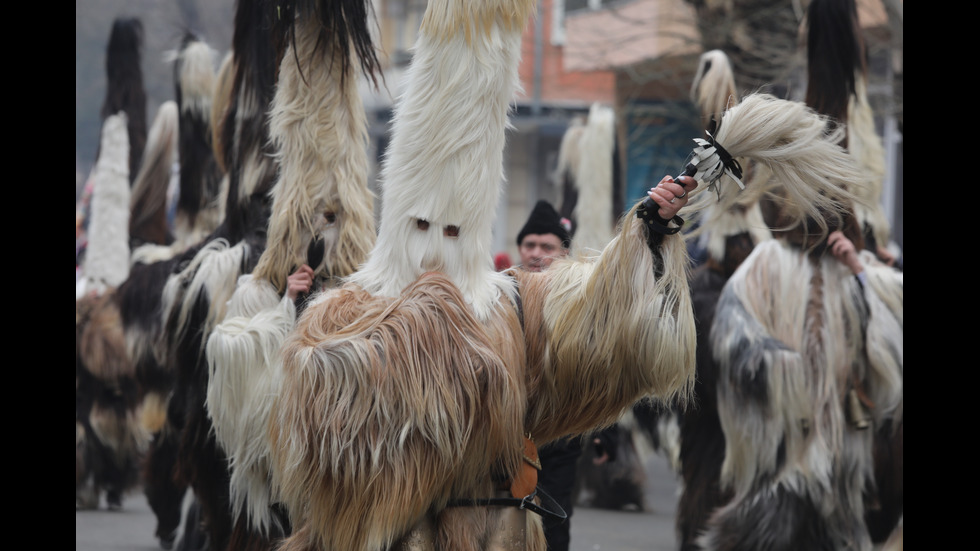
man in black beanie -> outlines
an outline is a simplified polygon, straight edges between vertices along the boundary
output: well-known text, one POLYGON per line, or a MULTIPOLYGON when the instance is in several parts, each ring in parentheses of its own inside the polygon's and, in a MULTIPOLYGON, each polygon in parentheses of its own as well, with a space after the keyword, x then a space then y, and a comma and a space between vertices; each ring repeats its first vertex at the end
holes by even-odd
POLYGON ((552 205, 544 200, 539 200, 535 206, 517 237, 521 266, 526 271, 539 272, 547 268, 554 259, 568 254, 571 240, 570 223, 566 220, 561 218, 552 205))
MULTIPOLYGON (((568 551, 570 538, 570 523, 574 499, 573 492, 576 476, 576 466, 582 451, 581 438, 573 436, 561 439, 544 446, 538 451, 541 465, 538 481, 539 488, 552 497, 565 511, 567 519, 562 521, 546 517, 543 522, 548 551, 568 551)), ((548 268, 554 259, 562 257, 569 253, 571 244, 571 223, 566 219, 562 219, 552 205, 544 200, 539 200, 516 238, 520 256, 520 268, 528 271, 539 272, 548 268)))

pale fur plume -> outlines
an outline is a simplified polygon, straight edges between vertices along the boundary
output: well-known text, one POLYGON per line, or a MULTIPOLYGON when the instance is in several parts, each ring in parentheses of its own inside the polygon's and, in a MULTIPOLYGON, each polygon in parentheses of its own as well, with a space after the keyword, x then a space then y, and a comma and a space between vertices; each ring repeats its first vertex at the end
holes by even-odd
POLYGON ((96 166, 95 181, 91 203, 91 219, 88 230, 89 240, 83 267, 84 287, 85 292, 102 293, 121 284, 128 277, 130 248, 128 231, 130 214, 129 149, 126 113, 122 112, 106 118, 103 125, 99 159, 96 166))
POLYGON ((613 160, 615 140, 615 113, 613 108, 596 103, 591 106, 588 120, 580 139, 577 153, 580 157, 575 182, 579 192, 573 215, 576 221, 576 225, 572 247, 577 251, 597 253, 613 238, 616 222, 612 215, 613 160))
MULTIPOLYGON (((210 46, 200 40, 192 40, 182 49, 168 53, 165 60, 177 62, 177 80, 181 101, 174 125, 179 125, 179 119, 206 122, 210 132, 212 97, 215 86, 214 58, 216 53, 210 46)), ((223 218, 227 189, 227 178, 223 178, 215 196, 192 216, 178 205, 172 229, 173 241, 170 245, 156 244, 145 244, 136 248, 131 254, 131 264, 141 263, 148 264, 170 259, 183 252, 189 247, 199 243, 216 229, 223 218)), ((177 147, 179 137, 192 131, 188 129, 177 135, 175 127, 174 147, 177 147)), ((179 160, 179 152, 171 157, 171 162, 179 160)), ((209 190, 202 189, 201 193, 206 196, 209 190)), ((213 139, 213 135, 208 135, 207 140, 213 139)))
POLYGON ((722 50, 711 50, 701 55, 695 77, 692 83, 690 95, 691 99, 699 109, 703 128, 708 128, 711 120, 719 121, 724 112, 737 102, 738 95, 735 85, 734 74, 728 57, 722 50))
POLYGON ((886 246, 891 238, 890 224, 881 203, 886 171, 886 156, 881 137, 877 133, 872 109, 868 101, 866 78, 858 74, 855 78, 855 94, 850 97, 848 115, 848 148, 860 167, 868 172, 868 184, 854 191, 862 194, 865 204, 856 205, 855 212, 859 222, 870 225, 873 230, 876 241, 880 246, 886 246))
POLYGON ((183 339, 185 332, 189 326, 193 308, 200 296, 207 297, 210 305, 207 319, 204 323, 203 334, 207 335, 218 321, 224 319, 227 303, 234 290, 241 266, 249 254, 249 246, 243 241, 230 248, 227 241, 222 239, 215 239, 204 246, 194 257, 182 271, 169 277, 163 291, 162 310, 164 325, 176 328, 174 334, 168 336, 171 342, 177 342, 183 339))
POLYGON ((274 521, 271 514, 272 492, 269 482, 269 451, 266 435, 272 400, 279 394, 280 346, 295 324, 296 309, 293 301, 280 295, 266 280, 254 279, 251 274, 242 276, 228 307, 228 315, 212 332, 207 342, 206 355, 209 372, 209 381, 205 406, 211 419, 216 440, 228 458, 230 471, 230 498, 233 518, 238 518, 245 509, 250 527, 267 534, 274 521))
POLYGON ((406 73, 407 85, 395 111, 390 145, 381 175, 382 210, 378 239, 364 267, 349 279, 373 294, 394 297, 426 271, 440 271, 448 275, 459 288, 480 319, 487 319, 495 307, 499 288, 505 285, 492 265, 492 222, 504 182, 503 157, 510 105, 519 86, 518 70, 522 32, 535 3, 524 0, 491 2, 430 1, 415 45, 413 61, 406 73), (458 228, 458 238, 443 235, 452 233, 458 228))
POLYGON ((222 60, 215 76, 210 114, 212 138, 212 146, 214 150, 215 158, 220 168, 226 175, 229 171, 226 165, 226 153, 225 148, 230 144, 225 144, 223 138, 223 131, 228 110, 234 92, 235 60, 233 52, 229 51, 222 60))
MULTIPOLYGON (((528 429, 541 443, 569 434, 579 434, 614 422, 638 400, 650 394, 667 401, 686 402, 692 389, 695 364, 695 334, 690 292, 687 284, 689 260, 682 236, 665 236, 661 250, 663 275, 656 277, 642 222, 635 215, 636 206, 625 217, 620 232, 593 263, 569 259, 555 261, 543 277, 527 280, 527 274, 518 273, 527 327, 534 327, 542 319, 549 347, 537 353, 543 356, 542 379, 531 386, 536 390, 529 400, 528 429), (648 302, 637 297, 657 297, 648 302)), ((528 349, 539 348, 536 340, 545 337, 528 334, 528 349)))
MULTIPOLYGON (((744 159, 739 159, 744 171, 742 180, 747 182, 747 189, 740 192, 738 203, 721 205, 711 195, 702 195, 693 199, 686 210, 693 211, 691 222, 699 222, 696 228, 686 233, 689 240, 699 239, 708 252, 709 257, 720 263, 724 263, 726 256, 726 238, 745 232, 749 233, 754 244, 771 237, 771 233, 763 219, 758 202, 765 190, 771 174, 767 166, 744 159)), ((713 50, 703 53, 691 89, 691 99, 698 107, 701 114, 702 127, 713 132, 711 124, 720 122, 726 111, 738 103, 734 72, 728 57, 722 50, 713 50)))
MULTIPOLYGON (((850 154, 839 145, 845 129, 830 124, 828 119, 799 102, 783 100, 761 92, 748 95, 724 114, 715 138, 735 159, 745 159, 764 165, 773 175, 763 182, 754 180, 768 189, 780 188, 785 194, 780 207, 793 219, 802 220, 810 216, 825 230, 827 213, 842 213, 847 206, 867 204, 856 190, 865 185, 865 177, 850 154)), ((742 200, 734 183, 724 177, 716 183, 721 208, 726 209, 742 200)), ((699 179, 698 188, 690 193, 695 196, 711 188, 699 179)))
POLYGON ((133 183, 131 196, 129 230, 131 237, 147 242, 162 245, 166 244, 169 231, 166 215, 168 205, 167 192, 173 173, 173 168, 178 156, 178 109, 175 101, 165 101, 159 108, 150 130, 139 171, 133 183))
POLYGON ((270 219, 267 246, 253 273, 256 278, 268 280, 281 292, 286 291, 286 279, 292 269, 306 262, 306 247, 314 235, 323 238, 326 246, 323 266, 311 267, 325 278, 347 276, 356 270, 366 258, 375 238, 373 195, 367 186, 368 168, 366 144, 368 140, 366 116, 357 85, 357 72, 342 75, 343 64, 333 59, 338 49, 320 47, 316 20, 307 17, 296 23, 303 27, 296 32, 295 52, 291 46, 284 56, 270 118, 270 135, 278 149, 279 179, 272 193, 273 211, 270 219), (324 220, 328 214, 337 219, 324 220))
POLYGON ((442 274, 428 273, 397 298, 374 297, 352 285, 328 292, 325 300, 307 308, 283 349, 283 383, 269 425, 277 486, 290 513, 303 524, 286 543, 285 549, 317 549, 386 550, 430 511, 441 509, 450 498, 490 497, 495 489, 490 472, 515 473, 519 463, 526 398, 523 387, 526 367, 522 350, 505 344, 520 341, 521 324, 508 298, 496 305, 491 322, 478 321, 453 284, 442 274))
MULTIPOLYGON (((555 171, 552 178, 554 185, 561 187, 565 184, 566 175, 574 180, 580 172, 579 167, 581 159, 581 141, 585 128, 585 119, 580 115, 571 120, 561 139, 555 171)), ((564 205, 560 201, 556 206, 556 210, 562 213, 564 205)))
POLYGON ((194 40, 176 54, 180 57, 181 67, 178 80, 182 95, 182 102, 181 109, 186 112, 193 113, 195 117, 208 121, 211 117, 212 97, 216 85, 215 60, 217 52, 206 43, 199 40, 194 40))
POLYGON ((217 99, 228 102, 231 87, 230 62, 223 67, 223 80, 219 83, 215 67, 217 52, 206 43, 191 36, 185 36, 186 43, 176 54, 175 67, 181 102, 182 139, 181 148, 182 161, 180 179, 181 195, 174 222, 174 242, 172 246, 176 254, 200 242, 217 228, 223 220, 229 182, 215 147, 215 110, 223 111, 226 104, 216 101, 215 94, 224 94, 217 99))

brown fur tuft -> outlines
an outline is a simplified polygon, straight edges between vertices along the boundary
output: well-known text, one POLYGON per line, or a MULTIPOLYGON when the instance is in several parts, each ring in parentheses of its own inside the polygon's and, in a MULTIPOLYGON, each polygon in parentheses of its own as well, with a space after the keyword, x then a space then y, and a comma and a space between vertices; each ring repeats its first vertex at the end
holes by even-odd
POLYGON ((515 473, 520 463, 525 398, 522 352, 505 344, 520 341, 520 325, 509 303, 502 304, 494 321, 484 325, 475 318, 459 292, 444 275, 429 273, 405 290, 400 299, 376 298, 352 286, 343 287, 305 311, 292 337, 285 343, 283 388, 272 415, 269 436, 283 501, 297 520, 297 541, 306 535, 323 548, 361 550, 385 548, 416 524, 431 506, 439 509, 451 498, 489 497, 494 488, 490 472, 515 473))

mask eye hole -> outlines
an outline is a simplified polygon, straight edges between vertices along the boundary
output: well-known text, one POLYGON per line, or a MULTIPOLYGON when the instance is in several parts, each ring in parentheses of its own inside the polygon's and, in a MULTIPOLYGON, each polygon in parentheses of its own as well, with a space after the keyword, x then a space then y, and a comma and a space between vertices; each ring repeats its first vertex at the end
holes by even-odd
POLYGON ((459 227, 454 225, 448 225, 444 227, 443 232, 445 237, 452 237, 454 238, 459 236, 459 227))
POLYGON ((417 219, 416 224, 417 224, 417 228, 422 231, 427 231, 429 227, 429 222, 425 220, 421 219, 417 219))
POLYGON ((337 222, 336 221, 337 217, 336 213, 332 212, 325 212, 323 216, 325 220, 328 225, 332 225, 337 222))

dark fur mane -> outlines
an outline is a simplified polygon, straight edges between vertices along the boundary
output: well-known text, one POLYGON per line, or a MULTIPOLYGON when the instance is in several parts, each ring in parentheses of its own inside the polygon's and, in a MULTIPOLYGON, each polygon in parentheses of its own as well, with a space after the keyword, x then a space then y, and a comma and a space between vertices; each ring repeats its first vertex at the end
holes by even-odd
POLYGON ((808 8, 807 63, 808 80, 806 96, 806 104, 818 112, 829 116, 841 123, 847 122, 849 98, 856 93, 856 72, 863 74, 866 70, 863 41, 861 37, 854 0, 813 0, 808 8))
MULTIPOLYGON (((233 44, 234 65, 233 92, 226 114, 222 120, 221 141, 225 145, 223 165, 229 168, 229 183, 225 219, 222 224, 231 236, 240 238, 255 224, 254 209, 241 203, 250 203, 254 197, 261 202, 267 197, 275 182, 275 170, 271 165, 260 178, 260 185, 247 197, 241 197, 242 172, 248 163, 247 159, 256 157, 271 159, 275 151, 269 138, 267 109, 274 97, 279 65, 285 46, 285 27, 277 17, 277 5, 269 0, 246 0, 239 3, 236 11, 233 44), (257 106, 253 112, 245 112, 244 105, 257 106)), ((267 218, 256 221, 264 228, 267 218)), ((233 244, 240 239, 232 239, 233 244)))
POLYGON ((119 18, 114 21, 107 47, 106 54, 107 88, 101 112, 102 120, 121 111, 126 112, 129 135, 130 155, 130 184, 134 181, 138 171, 147 139, 146 98, 141 67, 141 59, 144 37, 144 29, 141 21, 137 18, 119 18))
MULTIPOLYGON (((340 61, 342 70, 341 87, 348 76, 352 61, 351 57, 352 51, 357 56, 363 74, 371 80, 377 88, 377 76, 381 72, 379 63, 368 26, 371 4, 358 0, 349 0, 325 2, 321 0, 301 0, 296 3, 295 11, 302 13, 314 13, 320 25, 318 36, 318 48, 325 48, 332 41, 340 51, 339 60, 335 57, 331 62, 340 61)), ((287 34, 289 43, 295 44, 295 22, 290 18, 287 34)), ((297 65, 302 69, 302 64, 297 59, 297 65)))
MULTIPOLYGON (((183 57, 178 57, 174 67, 175 96, 179 109, 179 132, 178 147, 180 163, 180 189, 177 208, 187 215, 189 222, 193 225, 199 212, 218 196, 220 189, 222 174, 217 162, 211 141, 212 131, 210 117, 196 110, 186 110, 184 103, 187 99, 181 85, 181 75, 184 68, 183 57)), ((181 52, 185 52, 189 45, 200 41, 197 36, 190 32, 186 32, 181 42, 181 52)))

